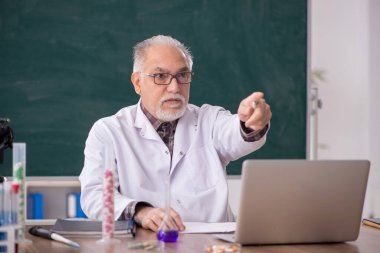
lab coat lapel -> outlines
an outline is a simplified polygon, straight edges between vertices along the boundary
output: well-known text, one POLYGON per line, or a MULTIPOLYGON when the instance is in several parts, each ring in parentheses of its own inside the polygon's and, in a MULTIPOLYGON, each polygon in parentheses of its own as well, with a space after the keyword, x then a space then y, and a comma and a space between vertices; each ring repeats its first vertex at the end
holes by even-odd
POLYGON ((134 126, 139 129, 140 129, 140 135, 142 138, 154 140, 161 141, 161 138, 153 127, 148 119, 141 109, 140 102, 137 105, 136 119, 135 120, 134 126))
POLYGON ((192 142, 192 138, 196 137, 195 131, 197 131, 197 117, 196 113, 187 109, 185 113, 179 120, 176 129, 174 140, 172 163, 170 174, 172 174, 176 168, 176 166, 180 160, 184 157, 188 150, 192 142))

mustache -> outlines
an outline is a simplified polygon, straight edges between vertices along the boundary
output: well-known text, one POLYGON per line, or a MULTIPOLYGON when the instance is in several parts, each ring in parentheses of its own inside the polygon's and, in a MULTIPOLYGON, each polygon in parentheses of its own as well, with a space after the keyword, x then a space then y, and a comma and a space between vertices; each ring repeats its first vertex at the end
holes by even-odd
POLYGON ((185 103, 185 99, 182 95, 178 94, 173 94, 173 95, 161 98, 160 100, 160 104, 164 103, 166 101, 176 99, 174 100, 179 100, 183 103, 185 103))

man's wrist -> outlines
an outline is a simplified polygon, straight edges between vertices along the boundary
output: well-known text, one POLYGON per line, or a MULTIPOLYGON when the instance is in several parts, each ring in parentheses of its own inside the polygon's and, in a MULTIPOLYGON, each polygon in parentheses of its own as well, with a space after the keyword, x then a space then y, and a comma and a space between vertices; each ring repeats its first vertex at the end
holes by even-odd
POLYGON ((269 127, 269 122, 263 129, 259 130, 255 130, 245 127, 245 123, 241 121, 240 122, 240 132, 243 139, 247 142, 252 142, 260 140, 266 133, 268 131, 269 127))
POLYGON ((152 205, 147 202, 143 202, 133 201, 134 202, 130 202, 126 208, 125 207, 124 214, 126 219, 132 219, 139 225, 141 225, 141 221, 138 216, 138 214, 143 208, 148 207, 152 207, 152 205))

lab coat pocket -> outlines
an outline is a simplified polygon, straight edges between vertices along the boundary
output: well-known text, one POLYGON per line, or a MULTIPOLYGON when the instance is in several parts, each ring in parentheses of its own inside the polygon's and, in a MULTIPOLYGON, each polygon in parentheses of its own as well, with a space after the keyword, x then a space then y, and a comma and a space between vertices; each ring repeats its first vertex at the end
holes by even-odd
POLYGON ((198 147, 189 150, 186 155, 184 160, 186 171, 193 186, 195 191, 204 191, 214 187, 217 184, 221 177, 222 172, 223 173, 221 164, 219 158, 217 154, 214 150, 207 147, 198 147))

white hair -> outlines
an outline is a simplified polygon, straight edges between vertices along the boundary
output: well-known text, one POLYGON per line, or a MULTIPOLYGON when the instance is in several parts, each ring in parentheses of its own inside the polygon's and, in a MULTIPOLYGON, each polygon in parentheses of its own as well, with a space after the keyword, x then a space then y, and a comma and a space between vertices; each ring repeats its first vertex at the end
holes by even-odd
POLYGON ((145 58, 146 49, 152 46, 163 45, 177 48, 182 51, 185 55, 187 62, 189 65, 190 70, 192 69, 193 61, 193 57, 189 49, 182 43, 175 39, 170 36, 161 35, 157 35, 138 43, 134 46, 133 59, 133 72, 138 72, 142 70, 142 68, 145 58))

